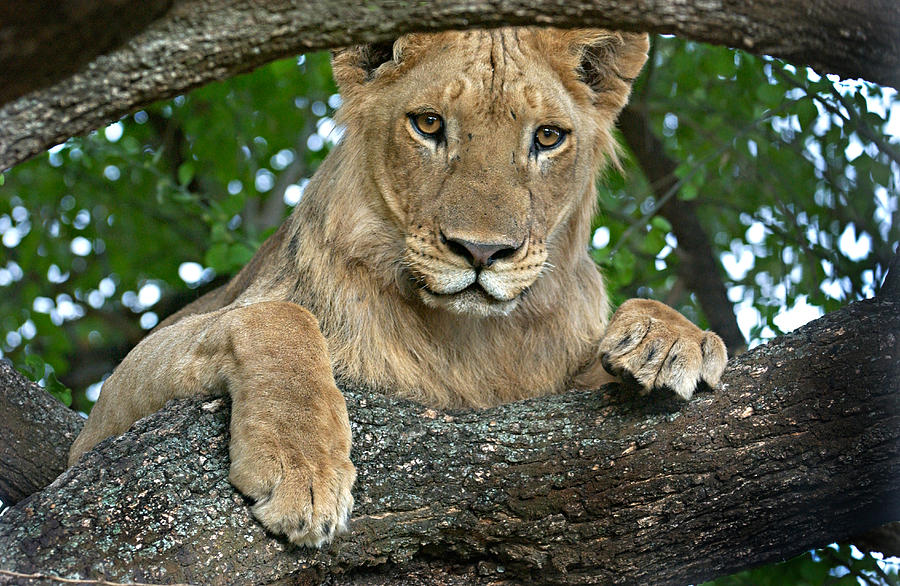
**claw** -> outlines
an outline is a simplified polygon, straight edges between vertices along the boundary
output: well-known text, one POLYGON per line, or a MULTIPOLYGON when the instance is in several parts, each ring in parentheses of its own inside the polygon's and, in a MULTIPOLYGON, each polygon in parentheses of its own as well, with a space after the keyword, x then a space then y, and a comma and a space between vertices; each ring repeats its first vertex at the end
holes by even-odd
POLYGON ((615 367, 610 359, 608 354, 603 354, 601 357, 601 361, 602 365, 606 371, 612 375, 617 376, 619 375, 620 369, 615 367))

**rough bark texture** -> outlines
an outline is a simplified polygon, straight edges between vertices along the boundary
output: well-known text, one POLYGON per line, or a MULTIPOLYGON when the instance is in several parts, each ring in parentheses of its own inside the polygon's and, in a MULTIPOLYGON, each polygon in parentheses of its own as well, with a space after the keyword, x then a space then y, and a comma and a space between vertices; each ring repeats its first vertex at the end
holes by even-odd
POLYGON ((720 389, 683 404, 666 397, 649 399, 612 384, 601 392, 570 393, 481 411, 444 413, 346 387, 354 438, 353 458, 359 469, 352 531, 321 552, 294 548, 264 533, 227 480, 228 405, 224 399, 198 399, 175 403, 138 423, 124 436, 107 441, 42 491, 16 505, 0 519, 0 568, 7 571, 122 580, 209 583, 391 583, 491 583, 499 580, 574 583, 685 583, 786 557, 900 517, 900 300, 880 299, 855 303, 731 362, 720 389))
POLYGON ((5 2, 0 5, 0 77, 0 104, 70 75, 97 55, 115 48, 160 16, 171 6, 173 0, 142 0, 137 6, 130 0, 80 0, 73 2, 59 2, 55 0, 30 0, 26 2, 5 2))
POLYGON ((80 417, 54 398, 42 388, 26 379, 14 370, 8 361, 0 360, 0 453, 0 500, 7 505, 14 503, 46 486, 65 470, 68 450, 81 428, 83 423, 80 417))
MULTIPOLYGON (((777 56, 820 70, 896 86, 900 85, 900 4, 893 0, 807 0, 794 2, 721 0, 672 2, 668 0, 541 0, 396 2, 392 0, 374 0, 362 3, 348 0, 249 2, 242 0, 175 0, 170 10, 119 48, 100 55, 74 74, 59 78, 56 84, 24 95, 0 108, 0 170, 6 169, 69 137, 93 130, 149 103, 251 69, 272 60, 302 52, 366 41, 387 40, 407 31, 533 23, 564 26, 598 26, 674 34, 697 40, 739 47, 757 53, 777 56)), ((0 69, 0 80, 12 77, 12 66, 27 72, 30 52, 22 50, 21 61, 0 69)), ((0 40, 15 34, 5 22, 0 25, 0 40)), ((37 73, 32 88, 42 87, 47 78, 37 73)), ((129 19, 116 19, 105 23, 113 30, 129 19)), ((134 10, 145 11, 144 3, 130 3, 134 10)))

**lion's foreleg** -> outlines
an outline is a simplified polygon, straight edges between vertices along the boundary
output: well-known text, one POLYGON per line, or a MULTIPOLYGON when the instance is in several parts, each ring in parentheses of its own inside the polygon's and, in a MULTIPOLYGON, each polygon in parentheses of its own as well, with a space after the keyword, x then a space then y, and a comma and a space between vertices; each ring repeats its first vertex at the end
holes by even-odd
POLYGON ((224 311, 192 316, 154 332, 139 343, 126 357, 103 383, 102 390, 86 424, 70 449, 69 466, 74 465, 82 454, 107 437, 118 435, 127 430, 133 422, 159 409, 170 399, 204 393, 225 392, 225 387, 219 366, 227 360, 226 356, 210 348, 210 337, 215 337, 214 329, 224 311))
POLYGON ((122 433, 136 420, 162 407, 169 399, 202 393, 229 393, 232 398, 231 437, 231 482, 241 491, 257 501, 252 511, 270 530, 287 535, 295 544, 320 545, 344 527, 353 504, 350 492, 356 473, 349 459, 350 433, 344 398, 334 384, 326 343, 313 316, 293 303, 267 302, 187 317, 146 337, 103 384, 103 391, 85 427, 70 451, 70 465, 103 438, 122 433))

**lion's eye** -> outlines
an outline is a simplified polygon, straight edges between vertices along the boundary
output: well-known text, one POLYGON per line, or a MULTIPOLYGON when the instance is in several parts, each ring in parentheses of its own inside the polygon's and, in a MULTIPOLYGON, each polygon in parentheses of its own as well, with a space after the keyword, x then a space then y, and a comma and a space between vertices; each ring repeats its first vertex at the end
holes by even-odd
POLYGON ((430 112, 414 114, 408 115, 415 130, 424 136, 430 138, 438 138, 443 130, 444 124, 443 119, 437 114, 430 112))
POLYGON ((542 125, 535 131, 534 138, 534 146, 536 151, 552 149, 560 145, 567 135, 567 131, 555 126, 547 125, 542 125))

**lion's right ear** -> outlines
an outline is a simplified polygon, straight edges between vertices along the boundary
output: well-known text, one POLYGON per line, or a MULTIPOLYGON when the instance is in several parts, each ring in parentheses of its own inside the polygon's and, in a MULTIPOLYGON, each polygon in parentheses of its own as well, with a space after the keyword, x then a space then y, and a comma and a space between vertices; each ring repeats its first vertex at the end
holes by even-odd
POLYGON ((342 95, 389 72, 398 70, 401 64, 409 64, 415 60, 414 56, 422 53, 424 49, 437 41, 438 36, 424 33, 412 33, 400 37, 394 41, 390 41, 354 46, 333 51, 332 56, 332 64, 333 74, 342 95))
POLYGON ((377 43, 360 45, 335 50, 332 54, 332 67, 334 77, 342 93, 373 79, 379 67, 394 60, 394 42, 377 43))

